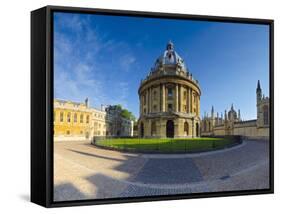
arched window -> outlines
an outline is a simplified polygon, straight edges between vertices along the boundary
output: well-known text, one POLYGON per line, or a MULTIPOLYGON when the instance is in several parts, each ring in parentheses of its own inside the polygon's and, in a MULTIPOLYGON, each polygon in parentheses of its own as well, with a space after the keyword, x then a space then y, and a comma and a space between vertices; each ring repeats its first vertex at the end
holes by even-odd
POLYGON ((84 115, 82 113, 80 116, 80 123, 83 123, 84 115))
POLYGON ((60 122, 63 122, 64 118, 64 113, 62 112, 60 112, 60 122))
POLYGON ((86 119, 86 123, 89 123, 89 115, 87 115, 86 119))
POLYGON ((70 111, 67 115, 67 122, 71 122, 71 114, 70 111))
POLYGON ((186 135, 189 135, 189 126, 187 122, 185 122, 184 125, 184 131, 186 135))
POLYGON ((74 123, 78 122, 77 121, 77 113, 75 113, 74 116, 74 123))
POLYGON ((264 106, 263 107, 263 119, 264 125, 268 125, 269 123, 269 115, 268 106, 266 105, 264 106))
POLYGON ((173 95, 173 89, 172 88, 168 88, 168 97, 172 97, 173 95))
POLYGON ((151 125, 151 135, 154 136, 156 135, 156 123, 154 120, 151 125))
POLYGON ((183 95, 185 101, 187 98, 187 91, 184 91, 184 97, 183 95))

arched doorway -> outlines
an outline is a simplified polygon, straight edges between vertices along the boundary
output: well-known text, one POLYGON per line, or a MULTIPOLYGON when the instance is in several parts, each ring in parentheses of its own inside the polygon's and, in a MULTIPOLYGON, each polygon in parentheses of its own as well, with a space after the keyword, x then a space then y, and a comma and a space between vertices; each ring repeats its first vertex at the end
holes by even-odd
POLYGON ((143 138, 144 136, 144 127, 143 122, 141 122, 140 133, 140 137, 143 138))
POLYGON ((189 134, 189 126, 187 122, 185 122, 184 125, 184 131, 187 137, 189 134))
POLYGON ((199 137, 199 125, 200 124, 196 123, 196 137, 199 137))
POLYGON ((174 122, 172 120, 168 120, 166 124, 166 137, 169 138, 173 138, 174 136, 174 122))

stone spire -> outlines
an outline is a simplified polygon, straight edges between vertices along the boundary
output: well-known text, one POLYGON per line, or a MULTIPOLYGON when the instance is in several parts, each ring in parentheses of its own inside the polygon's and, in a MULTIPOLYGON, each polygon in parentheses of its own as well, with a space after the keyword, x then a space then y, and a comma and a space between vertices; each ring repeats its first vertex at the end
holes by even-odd
POLYGON ((238 120, 240 121, 241 120, 240 109, 238 109, 238 120))
POLYGON ((260 80, 258 80, 257 87, 257 91, 260 90, 261 90, 260 84, 260 80))
POLYGON ((257 104, 257 106, 260 101, 261 101, 262 97, 262 90, 260 84, 260 80, 258 80, 256 92, 257 104))
POLYGON ((212 105, 211 114, 212 120, 214 117, 214 107, 212 105))

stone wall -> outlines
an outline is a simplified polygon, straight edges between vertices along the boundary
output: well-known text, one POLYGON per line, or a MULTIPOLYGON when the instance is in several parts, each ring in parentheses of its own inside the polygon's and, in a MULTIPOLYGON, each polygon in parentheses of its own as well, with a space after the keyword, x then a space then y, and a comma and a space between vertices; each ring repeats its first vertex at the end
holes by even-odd
POLYGON ((226 133, 225 134, 225 129, 224 125, 220 125, 222 126, 216 126, 214 129, 214 135, 220 136, 224 136, 226 133))
POLYGON ((256 122, 256 120, 252 121, 248 121, 237 123, 234 124, 233 135, 239 135, 243 136, 247 138, 257 138, 258 136, 256 122))
MULTIPOLYGON (((233 129, 232 131, 233 135, 238 135, 248 139, 259 139, 268 140, 269 138, 269 127, 257 127, 257 125, 256 120, 248 120, 250 121, 237 122, 233 124, 233 129)), ((226 129, 224 125, 220 125, 222 126, 215 126, 212 131, 208 132, 202 132, 202 136, 222 136, 226 135, 226 129)))

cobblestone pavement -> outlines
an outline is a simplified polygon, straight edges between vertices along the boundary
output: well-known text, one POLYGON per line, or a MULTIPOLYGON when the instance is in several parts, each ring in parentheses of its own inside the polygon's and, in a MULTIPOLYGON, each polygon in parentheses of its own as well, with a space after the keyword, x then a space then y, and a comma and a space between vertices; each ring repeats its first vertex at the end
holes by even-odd
POLYGON ((89 144, 89 142, 55 142, 54 165, 54 201, 90 199, 145 196, 207 192, 211 192, 269 188, 269 146, 268 142, 251 141, 245 141, 242 145, 224 150, 197 154, 131 154, 99 149, 89 144))

